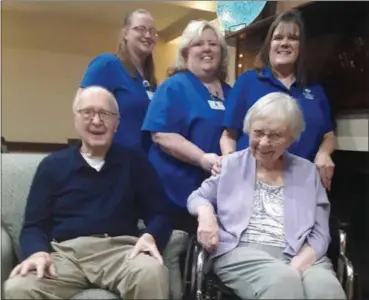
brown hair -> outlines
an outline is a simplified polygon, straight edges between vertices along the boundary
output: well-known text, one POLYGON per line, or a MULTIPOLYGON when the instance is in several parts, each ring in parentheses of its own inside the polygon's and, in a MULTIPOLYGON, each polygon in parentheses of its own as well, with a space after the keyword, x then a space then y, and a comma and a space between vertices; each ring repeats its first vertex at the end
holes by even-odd
MULTIPOLYGON (((148 55, 144 62, 143 69, 143 75, 146 80, 150 83, 151 87, 156 88, 157 84, 157 80, 155 76, 155 68, 154 64, 153 55, 151 54, 149 55, 148 55)), ((132 17, 136 14, 145 14, 151 16, 150 12, 144 9, 138 9, 133 11, 126 14, 124 18, 124 22, 123 26, 126 27, 130 25, 131 23, 132 17)), ((121 59, 125 56, 129 55, 126 46, 127 48, 125 41, 120 39, 118 49, 118 55, 121 59)))
POLYGON ((257 56, 255 62, 255 66, 257 71, 261 72, 261 70, 267 67, 271 67, 269 58, 271 39, 272 41, 273 34, 277 26, 281 23, 291 23, 296 24, 299 29, 300 34, 299 37, 299 54, 295 66, 295 71, 296 81, 297 85, 301 87, 305 86, 306 82, 306 73, 304 63, 305 39, 305 30, 304 23, 302 19, 301 14, 298 10, 294 9, 283 13, 277 17, 271 25, 269 29, 266 37, 260 51, 257 56))

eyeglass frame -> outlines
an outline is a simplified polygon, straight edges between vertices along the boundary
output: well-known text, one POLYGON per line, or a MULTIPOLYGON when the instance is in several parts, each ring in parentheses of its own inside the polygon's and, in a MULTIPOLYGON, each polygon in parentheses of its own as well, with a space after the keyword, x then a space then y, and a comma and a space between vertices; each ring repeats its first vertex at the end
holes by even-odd
POLYGON ((149 29, 142 25, 140 26, 135 26, 130 29, 132 29, 139 33, 143 35, 146 35, 147 31, 149 33, 151 37, 158 37, 158 33, 156 29, 155 28, 151 28, 149 29))
POLYGON ((85 109, 80 109, 76 111, 80 114, 84 121, 91 122, 95 117, 97 115, 99 116, 99 120, 103 122, 103 123, 112 121, 113 118, 117 118, 119 121, 120 117, 120 114, 104 110, 101 110, 97 111, 93 109, 89 108, 83 108, 85 109), (82 113, 87 113, 89 112, 93 114, 89 117, 87 117, 82 113), (106 117, 101 117, 102 115, 106 117))

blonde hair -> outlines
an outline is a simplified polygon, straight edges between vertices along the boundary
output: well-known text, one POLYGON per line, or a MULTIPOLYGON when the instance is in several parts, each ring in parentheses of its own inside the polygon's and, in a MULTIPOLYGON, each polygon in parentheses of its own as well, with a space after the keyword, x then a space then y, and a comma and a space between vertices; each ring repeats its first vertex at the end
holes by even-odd
POLYGON ((213 30, 216 35, 221 48, 221 62, 217 74, 218 79, 225 81, 227 77, 228 73, 228 50, 226 42, 224 37, 220 30, 215 26, 208 21, 204 20, 192 20, 186 27, 181 35, 178 50, 175 66, 168 71, 169 75, 173 75, 176 73, 187 70, 186 62, 186 58, 189 46, 194 40, 199 38, 205 29, 209 28, 213 30))
POLYGON ((248 111, 245 117, 243 129, 244 133, 249 133, 250 131, 252 122, 258 119, 276 120, 287 125, 291 130, 294 140, 298 139, 301 134, 305 128, 305 123, 303 115, 296 100, 287 94, 280 92, 274 92, 266 95, 257 100, 254 104, 248 111))

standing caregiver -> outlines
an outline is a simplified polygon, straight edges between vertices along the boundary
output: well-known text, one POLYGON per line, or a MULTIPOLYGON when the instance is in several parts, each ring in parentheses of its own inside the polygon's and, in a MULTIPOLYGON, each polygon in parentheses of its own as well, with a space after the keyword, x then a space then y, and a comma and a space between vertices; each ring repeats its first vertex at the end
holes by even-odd
POLYGON ((117 129, 113 142, 125 146, 129 146, 142 149, 147 152, 151 144, 151 138, 149 134, 141 132, 141 128, 149 103, 157 84, 154 74, 154 65, 152 53, 157 41, 157 33, 152 16, 149 12, 143 9, 138 9, 126 15, 124 19, 124 25, 121 31, 121 40, 119 46, 119 50, 117 54, 109 53, 100 54, 92 60, 88 66, 80 85, 81 89, 90 86, 100 86, 105 88, 113 94, 117 100, 119 107, 119 112, 122 120, 117 129))
POLYGON ((225 129, 222 135, 220 143, 223 155, 247 148, 249 144, 249 136, 242 133, 242 126, 243 120, 249 108, 260 98, 272 92, 284 92, 296 99, 303 113, 306 124, 306 128, 299 139, 288 148, 289 152, 314 162, 318 168, 324 187, 330 189, 334 168, 334 164, 331 158, 331 154, 334 150, 334 134, 330 107, 322 86, 318 84, 307 85, 304 64, 305 34, 303 21, 298 11, 292 10, 280 15, 273 23, 269 29, 267 36, 258 57, 258 68, 246 72, 238 78, 227 100, 225 117, 223 125, 225 129))
POLYGON ((186 208, 188 196, 201 185, 202 181, 211 175, 211 171, 215 163, 220 157, 220 149, 219 142, 222 131, 222 124, 225 110, 224 101, 228 94, 230 87, 225 81, 227 73, 227 46, 221 32, 207 21, 191 21, 181 36, 176 66, 172 75, 160 85, 151 102, 142 129, 151 133, 154 141, 149 152, 149 159, 157 170, 173 208, 174 229, 183 230, 192 234, 196 232, 197 220, 189 214, 186 208))

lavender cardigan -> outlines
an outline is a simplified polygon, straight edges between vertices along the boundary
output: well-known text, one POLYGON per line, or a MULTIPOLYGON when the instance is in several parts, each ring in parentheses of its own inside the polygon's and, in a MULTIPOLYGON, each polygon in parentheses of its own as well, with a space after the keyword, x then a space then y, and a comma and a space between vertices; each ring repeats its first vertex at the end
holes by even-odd
MULTIPOLYGON (((285 253, 294 257, 306 242, 314 249, 318 260, 326 254, 330 241, 329 225, 330 205, 324 188, 321 183, 319 174, 314 164, 307 160, 285 152, 284 157, 284 212, 285 216, 284 225, 286 244, 285 253)), ((253 210, 253 203, 255 182, 256 162, 248 147, 247 149, 228 155, 223 159, 221 172, 218 176, 213 176, 204 181, 199 189, 193 192, 188 198, 187 207, 191 215, 197 215, 197 206, 204 204, 210 204, 214 206, 219 224, 219 234, 220 240, 217 248, 212 257, 221 255, 233 249, 238 245, 242 233, 248 226, 253 210)))

